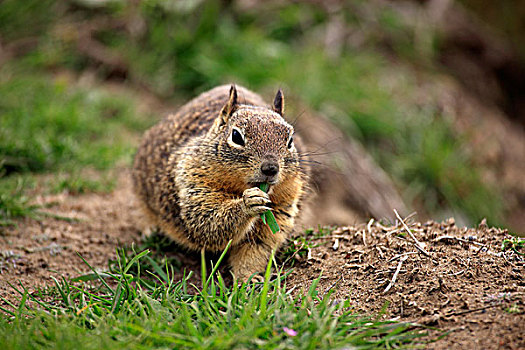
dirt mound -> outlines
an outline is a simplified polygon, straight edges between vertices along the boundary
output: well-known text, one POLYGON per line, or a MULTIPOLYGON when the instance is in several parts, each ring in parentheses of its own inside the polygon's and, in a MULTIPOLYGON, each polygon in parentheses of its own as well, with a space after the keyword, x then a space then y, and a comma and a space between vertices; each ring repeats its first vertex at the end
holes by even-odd
POLYGON ((433 339, 445 331, 451 333, 428 347, 439 349, 464 348, 499 348, 519 349, 525 347, 525 336, 522 331, 525 321, 525 282, 524 278, 525 264, 524 258, 512 250, 502 251, 502 242, 514 239, 505 230, 489 228, 482 224, 477 229, 456 227, 453 218, 444 223, 431 222, 410 224, 411 236, 402 224, 387 227, 375 222, 354 227, 339 227, 326 236, 311 236, 297 238, 293 243, 304 252, 293 257, 298 262, 288 284, 295 286, 309 286, 314 278, 321 274, 320 291, 327 292, 334 287, 336 299, 348 298, 359 313, 379 312, 385 306, 384 317, 414 322, 435 328, 429 333, 433 339), (416 241, 421 242, 418 250, 416 241))
MULTIPOLYGON (((433 340, 445 331, 451 333, 428 347, 432 348, 503 348, 516 349, 525 347, 525 337, 522 331, 525 320, 525 303, 524 258, 511 249, 503 252, 501 248, 503 241, 513 238, 506 231, 482 226, 476 229, 459 228, 450 220, 445 223, 413 223, 408 225, 421 245, 419 251, 415 246, 415 241, 400 223, 396 226, 383 226, 377 222, 310 233, 291 240, 289 252, 299 250, 295 254, 283 252, 283 259, 287 267, 294 266, 288 281, 288 287, 306 287, 321 274, 318 293, 326 293, 333 288, 335 299, 348 298, 358 312, 366 314, 379 312, 389 302, 383 317, 417 322, 432 327, 430 336, 433 340)), ((37 221, 28 219, 19 222, 17 227, 4 228, 0 237, 0 296, 14 301, 16 294, 7 282, 15 284, 19 281, 33 292, 38 286, 53 285, 50 276, 74 277, 89 270, 75 252, 79 253, 96 268, 106 268, 108 259, 114 257, 116 244, 130 244, 141 240, 138 228, 139 217, 127 177, 122 175, 117 190, 110 194, 67 195, 35 197, 38 203, 58 203, 47 210, 56 214, 79 219, 71 222, 50 218, 37 221)), ((174 256, 182 262, 182 266, 194 270, 198 276, 198 257, 175 251, 174 256)))

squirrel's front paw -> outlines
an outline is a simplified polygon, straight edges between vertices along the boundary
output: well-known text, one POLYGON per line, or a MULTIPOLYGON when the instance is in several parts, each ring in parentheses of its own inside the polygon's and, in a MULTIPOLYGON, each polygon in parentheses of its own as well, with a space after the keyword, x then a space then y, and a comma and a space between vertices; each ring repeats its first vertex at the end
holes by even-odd
POLYGON ((243 193, 244 210, 248 215, 252 216, 256 216, 261 214, 268 210, 272 209, 267 205, 271 203, 268 194, 256 187, 246 189, 243 193))

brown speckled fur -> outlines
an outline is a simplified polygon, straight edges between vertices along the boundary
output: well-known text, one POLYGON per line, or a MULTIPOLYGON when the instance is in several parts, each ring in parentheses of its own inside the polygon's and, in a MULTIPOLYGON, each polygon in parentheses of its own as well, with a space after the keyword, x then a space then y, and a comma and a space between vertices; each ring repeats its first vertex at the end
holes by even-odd
POLYGON ((262 271, 272 250, 277 250, 292 230, 304 196, 307 179, 307 170, 301 165, 299 153, 301 148, 297 135, 293 136, 295 148, 288 149, 289 134, 293 129, 278 112, 280 108, 278 94, 273 108, 268 108, 258 95, 242 87, 237 87, 237 103, 231 107, 232 91, 229 86, 219 86, 197 97, 147 131, 136 155, 133 170, 134 189, 151 224, 159 226, 163 232, 180 244, 190 249, 216 251, 223 250, 231 238, 230 264, 236 278, 245 279, 254 273, 262 271), (269 193, 272 210, 281 229, 278 233, 273 234, 257 215, 247 215, 243 200, 243 192, 261 183, 261 162, 271 156, 279 165, 278 182, 271 186, 269 193), (245 133, 246 143, 240 150, 227 142, 234 125, 245 133))

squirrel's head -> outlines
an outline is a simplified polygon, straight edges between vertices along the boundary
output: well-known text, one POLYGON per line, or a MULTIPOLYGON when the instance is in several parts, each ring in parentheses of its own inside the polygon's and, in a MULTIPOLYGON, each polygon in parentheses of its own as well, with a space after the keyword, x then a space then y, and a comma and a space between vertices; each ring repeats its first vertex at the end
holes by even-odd
POLYGON ((294 128, 283 119, 284 101, 281 89, 276 94, 272 109, 268 108, 248 105, 238 103, 236 87, 232 84, 228 101, 222 109, 210 131, 215 137, 214 150, 222 163, 233 164, 227 169, 235 169, 240 180, 251 186, 256 186, 264 182, 274 185, 285 180, 289 176, 296 175, 299 164, 298 155, 293 138, 294 128))

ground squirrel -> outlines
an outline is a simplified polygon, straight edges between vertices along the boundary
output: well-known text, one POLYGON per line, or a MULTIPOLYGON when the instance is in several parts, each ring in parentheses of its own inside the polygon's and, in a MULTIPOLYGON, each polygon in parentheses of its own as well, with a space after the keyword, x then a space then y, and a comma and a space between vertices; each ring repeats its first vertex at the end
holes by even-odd
POLYGON ((272 107, 268 108, 260 96, 244 88, 232 86, 217 87, 197 97, 147 131, 136 154, 132 174, 135 191, 148 218, 166 234, 184 247, 196 250, 222 251, 232 239, 229 261, 235 277, 244 280, 254 273, 263 271, 272 250, 278 249, 292 230, 306 192, 307 172, 301 157, 301 144, 292 126, 283 119, 284 101, 282 91, 278 91, 272 107), (274 234, 259 216, 268 209, 272 210, 281 230, 274 234), (268 193, 263 192, 259 187, 264 181, 270 185, 268 193))

